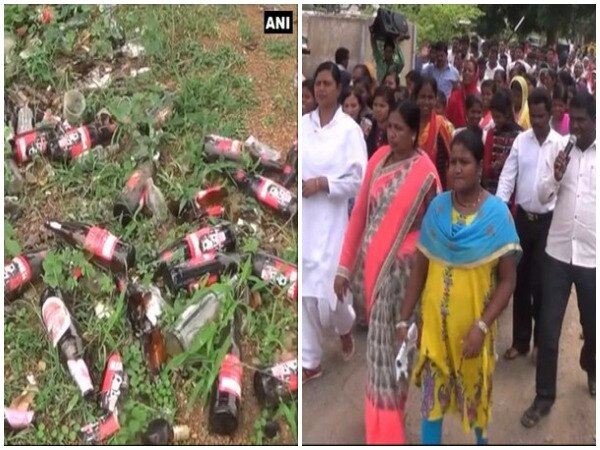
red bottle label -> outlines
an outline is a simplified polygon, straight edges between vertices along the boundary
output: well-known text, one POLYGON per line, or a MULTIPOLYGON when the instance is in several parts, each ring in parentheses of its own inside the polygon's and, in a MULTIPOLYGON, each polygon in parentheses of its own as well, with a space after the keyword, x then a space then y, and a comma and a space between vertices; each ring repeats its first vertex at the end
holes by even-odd
POLYGON ((120 429, 120 424, 119 424, 117 415, 114 412, 99 424, 99 441, 103 441, 115 433, 120 429))
POLYGON ((286 188, 271 180, 260 176, 260 182, 257 193, 258 199, 271 208, 279 210, 288 206, 292 200, 292 194, 286 188))
POLYGON ((59 139, 58 144, 60 148, 68 154, 70 159, 73 159, 91 148, 91 139, 88 128, 85 126, 82 127, 70 129, 59 139))
POLYGON ((42 316, 43 322, 53 346, 55 347, 61 338, 71 326, 71 318, 68 309, 62 300, 57 297, 49 297, 44 303, 42 307, 42 316))
POLYGON ((213 206, 206 208, 206 214, 211 217, 221 217, 224 213, 224 208, 220 205, 215 205, 217 206, 213 206))
POLYGON ((125 381, 125 374, 121 357, 118 353, 111 353, 107 361, 103 377, 100 394, 101 394, 100 406, 108 412, 114 412, 121 393, 121 388, 125 381))
POLYGON ((215 146, 218 152, 225 155, 230 154, 237 157, 241 153, 242 145, 241 141, 220 137, 215 137, 215 142, 216 140, 215 146))
POLYGON ((67 361, 67 364, 69 371, 76 382, 82 394, 86 395, 85 394, 93 390, 93 386, 87 365, 83 359, 73 360, 71 359, 67 361))
POLYGON ((267 260, 263 267, 261 274, 261 279, 274 285, 282 289, 288 286, 287 293, 287 297, 292 300, 297 300, 297 267, 291 264, 287 264, 274 258, 273 260, 267 260))
POLYGON ((222 249, 226 240, 226 236, 224 232, 219 230, 216 230, 210 227, 206 227, 186 236, 185 240, 186 240, 191 259, 193 259, 206 254, 214 253, 222 249))
POLYGON ((14 292, 31 279, 31 269, 26 258, 22 256, 16 256, 9 264, 5 264, 4 269, 4 274, 5 292, 14 292))
POLYGON ((85 239, 84 248, 93 254, 107 261, 111 261, 114 254, 114 251, 118 241, 118 238, 106 230, 98 227, 91 227, 85 239))
POLYGON ((240 360, 236 355, 230 353, 225 356, 220 368, 218 380, 218 392, 226 392, 233 395, 239 399, 241 396, 241 385, 243 370, 240 360))
POLYGON ((298 297, 298 283, 296 279, 287 291, 287 298, 294 301, 297 301, 298 297))
POLYGON ((278 364, 270 368, 269 370, 273 376, 288 385, 290 391, 293 392, 297 391, 298 387, 298 364, 297 360, 290 360, 278 364))
POLYGON ((103 417, 100 421, 88 424, 81 428, 82 433, 86 442, 96 444, 102 442, 115 433, 120 429, 120 423, 119 425, 117 414, 113 413, 108 416, 103 417))
POLYGON ((128 180, 126 184, 126 190, 133 190, 136 186, 141 176, 142 172, 139 170, 135 170, 128 180))
POLYGON ((31 160, 34 155, 47 153, 48 148, 48 141, 46 133, 40 132, 32 131, 27 133, 20 135, 15 138, 16 157, 17 163, 23 163, 31 160))

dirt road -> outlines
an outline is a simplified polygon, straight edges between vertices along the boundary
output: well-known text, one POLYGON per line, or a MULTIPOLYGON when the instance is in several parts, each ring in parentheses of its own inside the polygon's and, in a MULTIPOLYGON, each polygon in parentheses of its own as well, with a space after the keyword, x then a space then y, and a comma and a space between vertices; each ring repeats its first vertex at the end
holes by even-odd
MULTIPOLYGON (((557 399, 551 414, 533 429, 525 429, 520 423, 520 416, 533 400, 535 392, 535 368, 529 356, 506 362, 501 356, 497 364, 494 379, 493 417, 489 430, 489 444, 595 444, 596 404, 587 391, 586 374, 579 367, 579 352, 581 347, 579 317, 575 295, 573 291, 568 307, 562 330, 558 371, 558 386, 557 399)), ((302 443, 307 444, 364 444, 363 397, 366 378, 366 332, 356 332, 357 351, 353 359, 347 363, 343 362, 337 339, 330 337, 327 341, 323 363, 324 372, 322 377, 311 381, 303 386, 302 431, 302 443)), ((420 411, 421 391, 413 385, 410 390, 406 415, 405 429, 408 443, 420 444, 420 411)), ((474 435, 465 435, 456 416, 449 416, 444 421, 443 444, 471 444, 475 442, 474 435)), ((500 318, 497 350, 500 355, 510 345, 512 325, 512 303, 500 318)))

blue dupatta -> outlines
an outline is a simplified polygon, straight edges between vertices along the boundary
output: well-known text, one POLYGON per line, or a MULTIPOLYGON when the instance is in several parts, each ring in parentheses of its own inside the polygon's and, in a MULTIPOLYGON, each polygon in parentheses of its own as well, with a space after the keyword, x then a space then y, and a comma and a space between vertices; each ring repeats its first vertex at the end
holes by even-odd
POLYGON ((471 224, 463 227, 454 227, 452 223, 452 190, 440 194, 431 202, 424 217, 417 246, 428 258, 437 260, 442 263, 449 266, 475 267, 513 252, 517 254, 518 260, 522 251, 512 216, 506 204, 496 196, 489 195, 484 201, 471 224))

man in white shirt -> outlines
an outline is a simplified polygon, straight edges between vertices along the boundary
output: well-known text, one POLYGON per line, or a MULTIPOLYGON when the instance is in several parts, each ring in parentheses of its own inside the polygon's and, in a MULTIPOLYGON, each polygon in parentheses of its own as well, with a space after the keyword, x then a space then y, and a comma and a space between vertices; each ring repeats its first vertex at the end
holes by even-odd
POLYGON ((512 344, 504 354, 505 359, 510 360, 529 353, 532 334, 534 349, 532 355, 534 361, 539 344, 541 289, 541 277, 546 239, 552 218, 555 200, 551 199, 544 202, 539 201, 536 188, 541 175, 541 170, 545 156, 549 153, 564 148, 564 138, 550 127, 549 123, 552 109, 551 100, 545 89, 537 88, 532 91, 528 98, 530 117, 532 128, 518 135, 514 141, 512 148, 501 172, 496 195, 508 203, 514 191, 517 208, 515 223, 523 253, 517 268, 517 278, 513 301, 513 333, 512 344))
POLYGON ((498 59, 498 45, 496 41, 492 41, 490 45, 489 58, 487 63, 486 63, 484 75, 484 80, 493 80, 496 70, 504 70, 504 68, 499 64, 498 59))
POLYGON ((596 306, 596 158, 595 99, 588 93, 583 92, 575 95, 571 102, 569 111, 571 132, 578 140, 568 156, 564 151, 553 151, 546 155, 542 177, 537 190, 540 201, 557 201, 547 241, 543 278, 543 291, 540 322, 540 345, 536 371, 536 397, 533 403, 522 416, 521 423, 528 428, 535 426, 541 418, 549 413, 556 398, 556 384, 559 341, 565 312, 573 283, 575 286, 581 324, 583 328, 584 343, 580 356, 580 365, 587 373, 589 394, 595 398, 596 306))

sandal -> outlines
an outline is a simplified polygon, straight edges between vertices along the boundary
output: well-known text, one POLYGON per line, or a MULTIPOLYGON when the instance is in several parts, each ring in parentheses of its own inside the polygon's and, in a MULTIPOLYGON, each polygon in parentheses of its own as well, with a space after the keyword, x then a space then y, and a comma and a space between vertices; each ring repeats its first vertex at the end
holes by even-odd
POLYGON ((320 364, 319 366, 313 369, 309 369, 303 368, 302 371, 302 382, 303 384, 313 379, 319 378, 322 374, 322 370, 320 364))
POLYGON ((527 428, 531 428, 538 424, 540 420, 548 414, 549 410, 545 412, 540 409, 534 404, 527 409, 521 418, 521 424, 527 428))
POLYGON ((504 355, 504 359, 509 360, 513 360, 520 356, 523 356, 527 353, 522 353, 517 350, 516 348, 512 347, 510 347, 505 351, 504 355))

